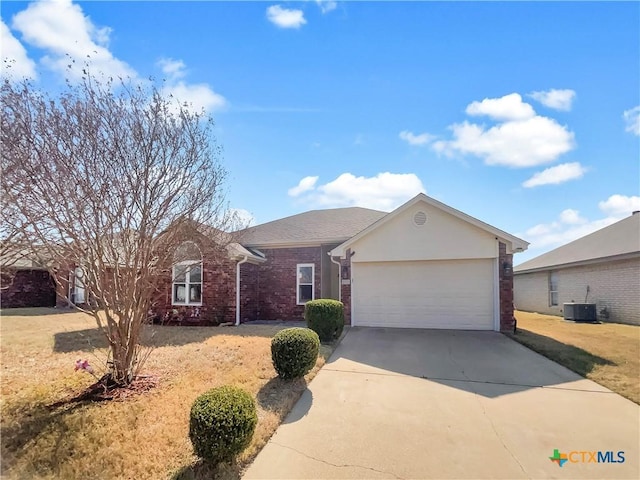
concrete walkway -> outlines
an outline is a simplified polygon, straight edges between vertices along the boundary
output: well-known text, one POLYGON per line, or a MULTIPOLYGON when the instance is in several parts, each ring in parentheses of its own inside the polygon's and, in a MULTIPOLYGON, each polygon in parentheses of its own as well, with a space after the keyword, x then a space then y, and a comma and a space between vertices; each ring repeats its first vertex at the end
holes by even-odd
POLYGON ((285 421, 246 472, 245 479, 395 478, 400 479, 436 478, 441 479, 598 478, 639 478, 640 407, 599 385, 584 379, 498 333, 368 328, 352 328, 328 363, 317 375, 285 421), (624 463, 592 463, 598 456, 573 452, 613 452, 614 460, 623 451, 624 463), (561 467, 549 459, 556 449, 574 459, 561 467))

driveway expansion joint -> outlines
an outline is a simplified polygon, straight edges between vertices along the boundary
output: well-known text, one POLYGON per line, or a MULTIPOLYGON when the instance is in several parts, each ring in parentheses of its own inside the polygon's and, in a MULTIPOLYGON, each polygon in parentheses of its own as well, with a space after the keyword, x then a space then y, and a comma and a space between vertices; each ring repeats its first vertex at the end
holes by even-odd
POLYGON ((353 464, 335 464, 330 462, 307 454, 299 450, 289 446, 281 444, 275 441, 271 440, 271 443, 280 447, 288 449, 293 451, 309 459, 331 466, 338 468, 358 468, 374 472, 385 475, 390 475, 399 480, 406 480, 391 472, 380 470, 365 466, 353 464))
MULTIPOLYGON (((495 425, 490 415, 488 415, 479 393, 472 387, 471 388, 475 399, 482 411, 484 417, 488 422, 496 437, 503 447, 517 464, 525 475, 530 478, 522 464, 512 450, 508 447, 495 425)), ((470 384, 477 383, 470 379, 465 373, 464 370, 454 357, 451 347, 449 345, 448 351, 450 360, 457 366, 458 366, 462 374, 470 384)))

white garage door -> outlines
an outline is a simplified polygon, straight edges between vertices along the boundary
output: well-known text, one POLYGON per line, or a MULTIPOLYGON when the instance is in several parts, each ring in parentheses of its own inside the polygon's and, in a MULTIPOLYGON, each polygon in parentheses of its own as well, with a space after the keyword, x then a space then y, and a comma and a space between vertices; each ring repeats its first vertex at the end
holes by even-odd
POLYGON ((380 326, 391 327, 490 330, 494 329, 494 259, 469 260, 404 262, 373 262, 353 263, 352 299, 353 303, 353 326, 380 326))

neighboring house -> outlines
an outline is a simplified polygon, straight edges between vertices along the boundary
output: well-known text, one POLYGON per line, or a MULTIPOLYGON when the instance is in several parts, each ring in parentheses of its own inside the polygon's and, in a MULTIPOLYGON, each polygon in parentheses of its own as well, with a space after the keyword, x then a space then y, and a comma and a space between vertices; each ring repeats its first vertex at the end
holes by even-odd
POLYGON ((574 302, 581 303, 595 303, 599 319, 623 323, 640 325, 640 212, 635 212, 630 216, 613 224, 519 265, 515 269, 515 304, 517 309, 562 316, 564 303, 574 302))
POLYGON ((21 256, 6 263, 2 261, 0 276, 0 308, 45 307, 56 306, 56 291, 54 282, 46 267, 43 267, 37 262, 21 256))
POLYGON ((310 211, 240 231, 225 260, 207 264, 207 239, 201 235, 182 250, 191 250, 174 268, 172 279, 167 279, 164 298, 158 304, 159 317, 178 319, 180 323, 206 324, 212 321, 302 320, 306 301, 318 298, 334 298, 344 302, 346 322, 358 326, 376 326, 511 331, 513 325, 512 254, 527 249, 526 242, 426 196, 421 194, 390 213, 355 207, 310 211))

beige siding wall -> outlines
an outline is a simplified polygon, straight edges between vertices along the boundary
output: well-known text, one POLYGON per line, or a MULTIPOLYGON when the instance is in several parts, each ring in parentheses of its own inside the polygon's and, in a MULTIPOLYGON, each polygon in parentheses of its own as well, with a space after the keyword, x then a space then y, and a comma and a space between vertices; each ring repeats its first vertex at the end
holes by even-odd
POLYGON ((588 285, 589 287, 588 303, 596 303, 600 320, 606 320, 599 313, 605 307, 610 312, 609 321, 634 324, 640 324, 640 259, 562 269, 558 271, 558 288, 559 306, 549 307, 548 282, 548 272, 541 272, 515 275, 514 282, 515 306, 521 310, 558 315, 562 315, 562 303, 574 301, 584 303, 588 285))
POLYGON ((351 247, 356 254, 355 261, 362 262, 465 259, 478 258, 494 258, 498 256, 497 240, 495 236, 435 207, 422 203, 418 203, 354 243, 351 247), (414 224, 414 215, 419 212, 427 213, 426 223, 420 227, 414 224))

